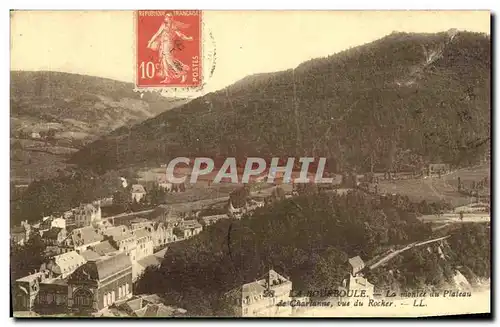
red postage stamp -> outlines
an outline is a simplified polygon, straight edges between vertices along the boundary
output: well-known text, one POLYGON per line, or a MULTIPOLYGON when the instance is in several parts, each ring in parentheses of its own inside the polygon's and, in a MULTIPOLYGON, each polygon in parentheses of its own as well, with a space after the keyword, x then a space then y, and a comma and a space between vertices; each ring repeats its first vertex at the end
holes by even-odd
POLYGON ((136 68, 136 84, 138 88, 190 87, 196 87, 201 86, 202 78, 202 61, 201 26, 202 12, 198 10, 141 10, 136 12, 137 37, 136 42, 137 51, 136 68))

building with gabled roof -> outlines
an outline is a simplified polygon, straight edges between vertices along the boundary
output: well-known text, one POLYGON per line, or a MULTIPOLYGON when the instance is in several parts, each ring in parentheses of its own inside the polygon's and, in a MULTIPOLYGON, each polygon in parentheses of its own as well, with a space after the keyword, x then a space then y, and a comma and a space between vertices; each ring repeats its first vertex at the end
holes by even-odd
POLYGON ((162 299, 157 294, 153 294, 149 295, 143 295, 135 296, 129 300, 117 302, 117 304, 109 308, 102 316, 117 317, 121 317, 125 316, 132 317, 175 317, 186 316, 186 310, 166 305, 162 299))
POLYGON ((86 263, 86 259, 75 251, 69 251, 71 252, 64 253, 56 256, 51 260, 49 262, 46 266, 46 268, 51 270, 54 276, 60 276, 61 278, 65 278, 82 265, 86 263))
POLYGON ((282 301, 287 302, 291 300, 290 296, 292 288, 292 282, 272 269, 258 280, 243 285, 226 293, 225 300, 232 309, 232 313, 238 316, 247 317, 285 317, 292 315, 292 306, 277 306, 276 304, 282 301))
POLYGON ((46 245, 50 245, 54 246, 59 244, 64 241, 67 235, 66 233, 66 229, 57 227, 52 227, 48 230, 44 231, 42 235, 42 239, 46 245))
POLYGON ((358 274, 360 272, 365 268, 365 264, 363 260, 358 256, 351 258, 348 260, 350 265, 351 265, 351 274, 354 276, 358 274))
POLYGON ((99 230, 94 229, 91 225, 86 227, 78 228, 71 231, 71 232, 63 242, 62 242, 65 247, 72 250, 76 250, 78 252, 85 251, 89 247, 95 245, 99 243, 103 240, 103 236, 99 232, 99 230))
POLYGON ((94 228, 98 228, 102 223, 101 211, 100 202, 90 203, 81 205, 75 210, 74 215, 74 220, 77 227, 93 226, 94 228))
POLYGON ((229 219, 229 216, 226 214, 219 214, 217 215, 204 216, 200 218, 199 219, 199 220, 203 227, 209 226, 212 225, 218 221, 222 219, 229 219))
POLYGON ((120 254, 104 256, 98 259, 89 261, 80 267, 71 274, 68 279, 68 309, 73 312, 85 313, 90 314, 107 308, 119 300, 132 297, 132 262, 129 256, 124 253, 118 253, 120 254))
POLYGON ((152 255, 154 251, 154 247, 152 233, 145 228, 141 228, 133 231, 137 243, 136 250, 135 260, 137 261, 147 256, 152 255))
POLYGON ((146 192, 143 185, 139 184, 133 184, 131 188, 131 197, 132 201, 140 202, 142 198, 146 195, 146 192))
POLYGON ((103 230, 102 232, 106 240, 109 240, 112 245, 120 251, 124 252, 130 257, 132 261, 137 261, 136 256, 137 240, 135 236, 132 232, 128 227, 124 225, 113 227, 103 230))
POLYGON ((203 229, 202 225, 197 221, 195 220, 184 220, 180 225, 174 228, 174 232, 179 238, 183 238, 186 239, 191 237, 200 233, 203 229))
POLYGON ((90 250, 94 251, 96 253, 101 256, 103 256, 107 255, 111 253, 115 253, 119 252, 119 249, 114 246, 114 245, 109 242, 111 241, 103 241, 99 243, 90 247, 90 250))
POLYGON ((101 256, 101 255, 91 250, 87 250, 82 252, 79 254, 87 260, 85 261, 94 261, 100 258, 101 256))

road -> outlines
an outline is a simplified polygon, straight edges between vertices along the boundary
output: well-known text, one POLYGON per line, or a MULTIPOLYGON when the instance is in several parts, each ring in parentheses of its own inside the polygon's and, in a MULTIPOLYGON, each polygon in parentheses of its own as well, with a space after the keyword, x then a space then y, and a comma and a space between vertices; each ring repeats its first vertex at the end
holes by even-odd
POLYGON ((425 215, 417 218, 422 222, 445 223, 481 223, 490 222, 491 217, 490 213, 484 212, 485 213, 478 212, 480 213, 463 213, 462 220, 459 213, 446 213, 439 215, 425 215))
POLYGON ((410 249, 436 242, 449 238, 451 236, 445 236, 438 238, 429 240, 416 243, 415 242, 408 245, 403 248, 398 250, 394 250, 392 249, 390 253, 384 256, 369 266, 369 269, 372 270, 386 263, 393 258, 402 253, 410 249))

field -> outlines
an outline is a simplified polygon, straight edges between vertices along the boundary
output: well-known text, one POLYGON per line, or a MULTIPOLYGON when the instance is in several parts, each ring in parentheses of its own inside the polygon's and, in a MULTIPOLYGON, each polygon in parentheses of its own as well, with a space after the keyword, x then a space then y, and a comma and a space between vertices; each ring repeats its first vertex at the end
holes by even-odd
POLYGON ((406 195, 411 199, 415 201, 420 201, 424 200, 433 202, 442 200, 448 202, 454 207, 464 205, 471 203, 473 199, 457 192, 458 178, 460 177, 463 185, 469 188, 472 181, 478 182, 485 177, 491 178, 489 165, 482 165, 476 167, 457 170, 440 178, 436 177, 429 177, 425 179, 398 180, 394 181, 380 181, 378 187, 379 193, 386 193, 390 194, 394 193, 406 195))

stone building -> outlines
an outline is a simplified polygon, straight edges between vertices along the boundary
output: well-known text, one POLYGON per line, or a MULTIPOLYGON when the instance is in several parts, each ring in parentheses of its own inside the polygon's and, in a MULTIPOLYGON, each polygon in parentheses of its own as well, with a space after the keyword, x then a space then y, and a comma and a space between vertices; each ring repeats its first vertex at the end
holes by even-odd
POLYGON ((287 302, 291 300, 290 296, 292 288, 292 282, 271 269, 268 273, 258 280, 250 283, 244 284, 238 288, 226 293, 225 300, 231 309, 232 313, 237 316, 248 317, 287 317, 292 315, 292 307, 288 305, 286 306, 276 306, 282 301, 287 302))
POLYGON ((14 309, 16 311, 31 311, 33 308, 40 289, 40 283, 50 277, 48 271, 41 272, 37 272, 16 280, 14 288, 14 297, 13 295, 14 309))
POLYGON ((133 184, 131 188, 131 200, 134 201, 139 202, 143 199, 146 194, 146 192, 143 185, 139 184, 133 184))
POLYGON ((31 226, 27 221, 22 221, 20 226, 18 226, 14 227, 11 231, 11 239, 14 244, 23 245, 29 240, 30 235, 32 231, 31 226))
POLYGON ((53 257, 44 267, 43 264, 41 270, 47 269, 50 270, 53 276, 63 278, 67 277, 80 266, 86 263, 86 259, 75 251, 71 251, 53 257))
POLYGON ((102 231, 103 234, 108 241, 116 248, 120 251, 125 253, 130 257, 132 261, 136 261, 137 240, 134 234, 130 231, 128 227, 124 225, 113 227, 102 231))
POLYGON ((137 241, 135 260, 137 261, 145 257, 153 254, 154 248, 152 236, 150 232, 149 233, 147 229, 144 228, 133 231, 133 233, 136 238, 136 243, 137 241))
POLYGON ((45 314, 50 314, 65 313, 67 309, 67 296, 68 294, 67 279, 61 278, 51 278, 53 279, 48 279, 40 283, 40 290, 36 299, 35 304, 35 309, 38 313, 45 314))
POLYGON ((203 228, 202 225, 195 220, 185 220, 178 226, 174 228, 174 232, 179 238, 183 238, 186 239, 198 234, 202 231, 203 228))
POLYGON ((101 211, 100 202, 95 203, 82 205, 75 210, 74 215, 74 219, 76 227, 83 227, 92 225, 95 227, 101 223, 101 211))
POLYGON ((155 251, 163 248, 169 243, 177 241, 177 237, 172 230, 174 229, 173 224, 165 222, 161 222, 155 221, 150 225, 145 228, 151 233, 151 234, 155 251))
POLYGON ((67 236, 66 229, 61 228, 57 227, 53 227, 48 230, 43 232, 42 237, 42 239, 47 246, 54 246, 58 245, 64 241, 64 240, 67 236))
POLYGON ((75 271, 68 279, 68 311, 83 314, 91 314, 102 310, 110 306, 119 300, 132 297, 132 263, 129 257, 124 252, 116 255, 103 257, 86 263, 75 271))

